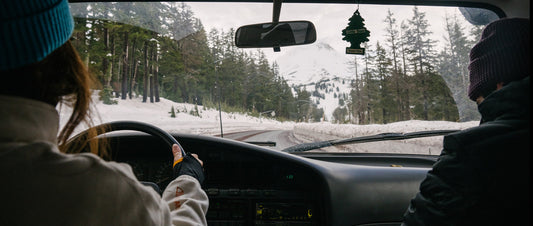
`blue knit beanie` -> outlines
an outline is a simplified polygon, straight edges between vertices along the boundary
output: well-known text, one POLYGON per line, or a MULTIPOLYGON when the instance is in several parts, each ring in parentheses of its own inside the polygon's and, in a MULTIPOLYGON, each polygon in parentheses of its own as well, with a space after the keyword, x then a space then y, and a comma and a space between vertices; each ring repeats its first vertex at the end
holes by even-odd
POLYGON ((64 44, 70 37, 73 31, 74 25, 67 0, 2 0, 0 3, 0 71, 12 69, 40 61, 56 49, 64 44))

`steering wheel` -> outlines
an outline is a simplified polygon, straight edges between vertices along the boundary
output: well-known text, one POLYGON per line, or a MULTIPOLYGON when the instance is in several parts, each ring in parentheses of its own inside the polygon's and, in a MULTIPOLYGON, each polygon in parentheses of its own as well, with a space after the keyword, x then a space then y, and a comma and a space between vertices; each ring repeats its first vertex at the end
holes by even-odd
POLYGON ((127 130, 131 130, 143 132, 159 138, 161 139, 171 148, 173 144, 177 144, 182 152, 182 156, 185 157, 186 153, 177 140, 171 135, 165 131, 153 125, 141 122, 133 121, 115 121, 102 124, 86 130, 80 133, 72 138, 67 142, 67 147, 74 143, 79 143, 80 141, 87 140, 91 129, 96 129, 98 135, 105 133, 114 131, 127 130))
MULTIPOLYGON (((90 130, 96 130, 96 135, 93 134, 93 136, 97 136, 106 133, 114 131, 127 130, 131 130, 143 132, 159 138, 162 140, 171 148, 173 144, 177 144, 181 150, 183 158, 187 155, 177 140, 171 135, 165 131, 155 126, 146 123, 134 121, 115 121, 113 122, 105 123, 86 130, 82 132, 67 141, 67 149, 73 145, 77 145, 81 144, 89 139, 94 138, 90 136, 90 130)), ((153 188, 160 194, 162 193, 160 189, 161 185, 153 182, 143 181, 139 181, 142 183, 153 188)))

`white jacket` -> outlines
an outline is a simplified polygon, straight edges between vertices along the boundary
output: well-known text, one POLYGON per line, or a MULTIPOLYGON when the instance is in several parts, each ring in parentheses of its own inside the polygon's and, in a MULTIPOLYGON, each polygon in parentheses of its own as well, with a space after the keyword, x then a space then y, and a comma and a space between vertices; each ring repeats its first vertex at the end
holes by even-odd
POLYGON ((205 215, 208 208, 208 197, 195 178, 188 176, 181 176, 171 182, 165 190, 162 198, 151 188, 140 184, 134 175, 129 165, 115 162, 107 162, 92 154, 63 154, 58 151, 56 138, 58 130, 59 118, 55 108, 46 103, 27 99, 0 95, 0 225, 169 225, 207 225, 205 215))

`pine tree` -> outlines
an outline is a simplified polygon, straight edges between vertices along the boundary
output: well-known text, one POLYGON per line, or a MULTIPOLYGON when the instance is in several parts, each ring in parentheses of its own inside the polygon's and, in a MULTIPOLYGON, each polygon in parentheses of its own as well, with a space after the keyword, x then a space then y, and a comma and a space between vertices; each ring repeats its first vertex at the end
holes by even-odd
POLYGON ((406 31, 408 28, 406 24, 402 21, 400 25, 400 39, 399 43, 400 47, 402 69, 403 69, 400 73, 403 84, 403 88, 404 92, 400 95, 403 101, 402 107, 402 111, 405 119, 412 119, 411 104, 411 97, 410 99, 411 93, 412 85, 409 81, 408 72, 407 55, 409 51, 407 47, 409 41, 408 36, 401 32, 406 31))
POLYGON ((452 16, 446 15, 445 21, 446 23, 445 29, 446 33, 445 38, 448 43, 447 47, 439 54, 439 62, 437 66, 438 73, 443 75, 443 77, 451 91, 458 109, 459 109, 460 121, 464 121, 479 120, 479 114, 477 111, 477 107, 474 102, 470 101, 466 93, 467 88, 469 83, 468 76, 469 52, 473 42, 468 40, 466 34, 464 33, 465 27, 459 21, 456 15, 452 16))
POLYGON ((105 88, 99 92, 99 99, 103 101, 104 104, 110 105, 114 104, 118 104, 118 102, 117 100, 113 100, 112 97, 113 97, 112 92, 113 92, 111 87, 107 86, 105 88))
POLYGON ((379 89, 379 85, 376 81, 375 76, 375 72, 374 61, 375 57, 374 53, 371 49, 370 45, 366 44, 365 48, 369 50, 364 56, 364 66, 363 81, 364 85, 361 91, 361 97, 363 112, 363 124, 369 124, 374 123, 374 115, 375 109, 373 104, 377 97, 379 89))
POLYGON ((429 95, 426 84, 427 82, 427 75, 432 69, 432 65, 435 65, 435 59, 431 56, 434 56, 434 45, 435 41, 429 38, 432 32, 429 29, 429 23, 425 17, 425 13, 418 10, 418 6, 413 8, 413 17, 408 21, 409 27, 406 33, 407 39, 409 43, 409 50, 411 57, 410 59, 414 68, 415 76, 416 74, 418 79, 417 82, 421 85, 416 85, 422 90, 420 90, 422 101, 422 119, 427 120, 429 119, 429 95))
POLYGON ((390 113, 394 108, 394 103, 390 94, 390 72, 391 60, 387 57, 385 49, 380 45, 379 40, 376 44, 376 73, 378 82, 379 96, 375 98, 375 103, 373 104, 381 109, 381 113, 378 118, 380 118, 382 123, 386 124, 386 123, 390 122, 390 113))
POLYGON ((148 95, 149 75, 149 70, 148 51, 149 43, 146 39, 144 42, 144 48, 143 55, 144 53, 143 66, 144 70, 143 81, 143 98, 142 102, 145 103, 146 103, 148 99, 148 95))
POLYGON ((176 117, 174 108, 172 105, 170 115, 171 118, 175 118, 176 117))
POLYGON ((397 119, 400 121, 405 120, 405 117, 403 113, 404 106, 402 88, 405 84, 403 81, 401 71, 399 64, 399 40, 398 41, 399 32, 394 15, 389 8, 386 19, 384 21, 387 25, 386 29, 387 34, 386 34, 388 45, 392 54, 392 65, 393 63, 392 77, 394 85, 395 99, 397 103, 396 105, 397 119))

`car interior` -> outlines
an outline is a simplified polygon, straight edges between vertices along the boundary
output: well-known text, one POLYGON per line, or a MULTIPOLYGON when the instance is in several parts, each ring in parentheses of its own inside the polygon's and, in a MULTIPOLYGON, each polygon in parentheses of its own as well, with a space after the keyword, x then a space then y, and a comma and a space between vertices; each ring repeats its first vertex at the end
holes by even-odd
MULTIPOLYGON (((106 134, 105 138, 101 136, 94 139, 107 139, 111 150, 111 160, 130 164, 139 181, 154 182, 162 191, 172 179, 172 157, 169 144, 173 143, 172 139, 176 139, 185 151, 198 154, 204 163, 206 179, 203 186, 209 198, 209 209, 207 213, 208 225, 360 225, 371 226, 400 225, 405 211, 418 189, 427 172, 437 160, 438 155, 375 153, 352 153, 304 152, 288 153, 271 149, 265 146, 213 136, 182 133, 168 133, 148 124, 136 123, 132 126, 120 127, 131 122, 125 122, 117 126, 110 126, 111 130, 128 130, 124 132, 106 134)), ((472 7, 488 9, 500 17, 529 17, 529 0, 470 0, 466 1, 434 0, 290 0, 279 1, 255 0, 241 1, 235 0, 227 2, 256 2, 271 3, 273 14, 283 12, 283 4, 294 3, 339 4, 368 4, 433 5, 459 7, 472 7)), ((274 43, 257 45, 268 46, 269 52, 283 46, 282 51, 291 47, 274 43)), ((89 1, 69 0, 73 3, 89 1)), ((76 142, 77 136, 70 142, 76 142)))

